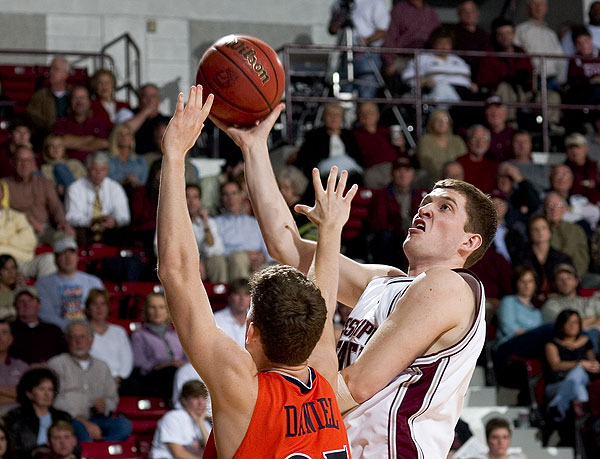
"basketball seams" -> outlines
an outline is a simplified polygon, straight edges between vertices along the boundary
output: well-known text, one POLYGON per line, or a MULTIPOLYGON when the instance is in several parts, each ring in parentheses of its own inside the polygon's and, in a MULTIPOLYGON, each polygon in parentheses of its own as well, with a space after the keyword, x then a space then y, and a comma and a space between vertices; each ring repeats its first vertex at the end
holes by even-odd
POLYGON ((244 68, 240 67, 229 55, 218 48, 216 49, 219 53, 228 59, 231 63, 237 67, 241 74, 247 79, 260 95, 262 99, 263 99, 269 110, 269 112, 272 111, 271 105, 255 83, 246 73, 244 68))
MULTIPOLYGON (((269 46, 262 42, 259 43, 255 41, 259 39, 253 39, 250 37, 243 37, 246 40, 251 43, 262 52, 264 56, 268 61, 272 68, 276 80, 276 84, 275 99, 279 93, 279 78, 277 70, 277 66, 275 66, 271 59, 269 55, 262 47, 263 44, 269 46)), ((278 102, 276 100, 272 102, 274 104, 278 102)))

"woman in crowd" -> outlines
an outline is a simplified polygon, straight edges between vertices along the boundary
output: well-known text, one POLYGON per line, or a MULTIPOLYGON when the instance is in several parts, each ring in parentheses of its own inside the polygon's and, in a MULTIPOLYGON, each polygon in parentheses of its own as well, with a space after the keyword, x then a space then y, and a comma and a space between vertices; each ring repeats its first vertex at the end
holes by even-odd
POLYGON ((109 141, 109 151, 110 155, 109 168, 109 177, 126 187, 133 189, 145 184, 148 177, 148 167, 146 161, 135 153, 135 138, 133 132, 127 124, 120 124, 115 127, 111 133, 109 141))
POLYGON ((298 228, 301 238, 317 241, 317 226, 309 220, 306 216, 295 211, 294 206, 300 202, 306 191, 309 181, 296 166, 286 165, 277 172, 276 177, 279 189, 291 212, 298 228))
POLYGON ((51 134, 44 139, 43 152, 43 163, 41 167, 42 175, 57 186, 57 190, 60 196, 64 196, 66 188, 77 179, 87 175, 87 170, 80 160, 69 158, 67 156, 63 138, 51 134))
POLYGON ((109 296, 107 290, 91 289, 86 300, 85 314, 93 330, 94 334, 90 355, 104 361, 108 366, 118 388, 122 380, 127 379, 131 374, 133 367, 133 353, 130 341, 126 332, 121 326, 109 323, 108 318, 110 309, 109 296))
POLYGON ((157 396, 167 399, 172 395, 172 387, 175 371, 185 363, 186 359, 184 352, 176 333, 172 328, 165 297, 162 293, 151 293, 146 298, 142 316, 143 328, 134 332, 131 337, 133 350, 135 367, 139 369, 142 380, 142 388, 147 396, 157 396))
POLYGON ((207 415, 207 404, 208 392, 204 384, 198 380, 190 380, 183 385, 180 397, 182 408, 171 410, 160 419, 155 432, 149 457, 155 459, 168 459, 172 458, 191 459, 202 457, 203 452, 211 428, 211 424, 207 415))
POLYGON ((92 112, 94 118, 99 118, 105 121, 108 126, 112 128, 114 124, 119 124, 133 117, 133 112, 130 111, 129 103, 115 100, 114 95, 116 84, 116 79, 114 75, 111 71, 104 69, 96 71, 91 80, 91 86, 94 97, 92 103, 92 112))
POLYGON ((4 425, 0 424, 0 459, 15 459, 16 457, 11 439, 7 429, 4 425))
POLYGON ((517 266, 513 272, 513 290, 517 294, 504 296, 501 301, 499 306, 497 315, 498 319, 498 327, 497 338, 500 345, 508 340, 525 332, 531 329, 541 326, 543 322, 541 310, 534 307, 532 300, 537 289, 537 276, 533 268, 525 266, 517 266))
POLYGON ((8 318, 16 316, 16 311, 14 305, 14 296, 19 287, 23 285, 22 279, 21 279, 19 274, 16 260, 13 256, 6 254, 2 254, 0 257, 0 319, 8 318))
POLYGON ((550 400, 548 407, 548 414, 556 421, 561 421, 566 415, 572 401, 588 402, 589 398, 587 388, 590 381, 589 374, 600 374, 600 365, 594 353, 593 346, 588 336, 582 334, 582 322, 580 314, 573 310, 568 309, 562 311, 557 318, 555 323, 552 341, 546 344, 545 353, 550 372, 547 379, 546 394, 550 400))
POLYGON ((432 183, 438 180, 442 177, 442 171, 444 164, 457 158, 463 155, 467 152, 466 144, 460 136, 453 134, 453 123, 449 113, 446 110, 438 109, 432 112, 427 122, 426 129, 426 133, 418 140, 416 152, 417 158, 421 167, 427 172, 432 183))
POLYGON ((59 420, 71 423, 71 416, 67 413, 52 407, 55 396, 59 389, 58 380, 53 371, 45 368, 34 368, 24 374, 17 387, 17 400, 20 406, 10 411, 4 419, 10 436, 14 443, 16 454, 19 459, 30 458, 34 450, 39 446, 47 445, 48 437, 48 430, 51 424, 59 420))

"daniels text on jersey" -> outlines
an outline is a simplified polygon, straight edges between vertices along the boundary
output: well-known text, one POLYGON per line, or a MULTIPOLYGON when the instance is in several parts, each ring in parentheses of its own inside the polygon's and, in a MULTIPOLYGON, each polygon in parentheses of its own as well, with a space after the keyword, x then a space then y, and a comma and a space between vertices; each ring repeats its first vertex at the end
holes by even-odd
POLYGON ((324 429, 330 428, 339 429, 339 425, 340 421, 334 411, 331 398, 320 398, 315 401, 304 403, 300 406, 292 405, 284 405, 286 413, 287 427, 286 437, 294 437, 309 434, 324 429))

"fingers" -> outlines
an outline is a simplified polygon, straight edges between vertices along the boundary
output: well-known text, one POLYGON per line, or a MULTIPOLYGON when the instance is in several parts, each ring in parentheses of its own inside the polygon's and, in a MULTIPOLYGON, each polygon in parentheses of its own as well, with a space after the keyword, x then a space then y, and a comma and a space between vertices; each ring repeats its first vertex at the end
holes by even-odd
POLYGON ((184 96, 183 92, 179 92, 177 99, 175 114, 181 114, 184 110, 184 96))
POLYGON ((260 122, 260 125, 266 125, 270 131, 278 118, 280 117, 281 111, 285 108, 285 104, 281 103, 271 111, 271 112, 264 120, 260 122))
POLYGON ((305 205, 298 204, 294 206, 294 210, 299 213, 304 215, 308 216, 309 213, 311 209, 312 208, 306 205, 305 205))
POLYGON ((325 191, 322 184, 319 171, 317 168, 313 168, 312 172, 313 186, 315 191, 315 195, 317 198, 321 196, 325 193, 325 191))
POLYGON ((333 166, 330 170, 329 176, 328 177, 326 191, 330 192, 335 193, 335 187, 337 178, 337 174, 338 170, 337 166, 333 166))
POLYGON ((203 107, 202 106, 202 110, 204 117, 205 120, 206 118, 210 112, 214 100, 214 96, 211 92, 211 94, 209 94, 203 107))
POLYGON ((352 201, 358 190, 358 186, 357 184, 353 184, 346 194, 347 195, 343 198, 346 202, 350 203, 352 201))
POLYGON ((335 192, 338 196, 342 197, 346 186, 348 176, 348 172, 344 169, 341 174, 341 176, 336 188, 335 192))

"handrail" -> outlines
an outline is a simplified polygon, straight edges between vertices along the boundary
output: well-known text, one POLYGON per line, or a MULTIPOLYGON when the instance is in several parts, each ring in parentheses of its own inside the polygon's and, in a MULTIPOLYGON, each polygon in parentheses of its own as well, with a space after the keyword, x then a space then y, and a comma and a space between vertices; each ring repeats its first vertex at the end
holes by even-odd
POLYGON ((139 88, 141 84, 140 54, 140 49, 129 33, 125 32, 107 43, 101 48, 101 52, 105 53, 107 49, 117 44, 122 41, 124 42, 125 60, 125 82, 116 89, 127 89, 127 98, 129 102, 132 94, 137 96, 136 88, 139 88), (134 61, 133 59, 135 81, 132 81, 131 68, 131 60, 130 49, 133 48, 134 54, 134 61))
MULTIPOLYGON (((540 102, 504 102, 508 107, 541 109, 542 115, 542 134, 544 151, 548 151, 550 144, 549 136, 548 109, 577 110, 600 110, 600 105, 574 104, 549 104, 546 80, 546 59, 560 59, 567 60, 577 56, 553 53, 527 53, 487 51, 435 50, 435 54, 451 54, 468 57, 488 57, 541 59, 540 79, 542 83, 540 88, 541 98, 540 102)), ((293 102, 327 102, 339 100, 334 97, 312 96, 296 96, 291 94, 291 77, 295 74, 290 68, 290 55, 295 54, 322 54, 332 52, 342 52, 351 51, 359 53, 366 52, 381 54, 391 54, 411 56, 418 61, 419 55, 433 53, 431 49, 392 48, 358 46, 289 44, 284 44, 278 51, 282 52, 284 65, 286 73, 286 90, 285 100, 289 113, 293 102)), ((421 80, 418 76, 419 65, 415 65, 417 74, 415 80, 414 97, 390 98, 378 98, 368 99, 357 97, 345 99, 345 101, 362 102, 371 101, 377 103, 383 103, 403 105, 415 105, 416 115, 416 131, 418 136, 422 136, 422 114, 423 104, 442 104, 460 107, 485 107, 485 101, 431 101, 422 99, 421 80)), ((293 142, 293 129, 291 115, 286 118, 288 141, 293 142)), ((534 75, 532 71, 532 82, 534 75)))
MULTIPOLYGON (((84 58, 93 58, 93 64, 94 72, 99 66, 104 68, 104 60, 108 61, 111 68, 114 68, 114 59, 109 55, 103 52, 87 52, 72 50, 50 50, 28 49, 18 49, 10 48, 12 49, 0 48, 0 55, 4 54, 7 55, 30 55, 53 56, 78 56, 84 58), (98 59, 100 63, 98 66, 98 59)), ((22 65, 28 65, 27 63, 22 65)))

